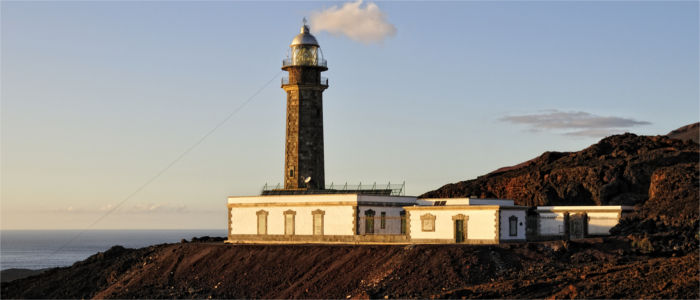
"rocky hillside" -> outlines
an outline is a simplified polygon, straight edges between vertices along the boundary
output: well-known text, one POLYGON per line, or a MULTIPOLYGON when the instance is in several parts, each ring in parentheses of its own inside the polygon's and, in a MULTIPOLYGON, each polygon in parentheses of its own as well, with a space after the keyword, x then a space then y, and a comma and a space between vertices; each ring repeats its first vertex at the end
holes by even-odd
POLYGON ((697 165, 700 152, 698 144, 692 141, 675 139, 664 136, 639 136, 627 133, 608 137, 593 145, 579 152, 547 152, 534 159, 516 166, 501 169, 475 179, 446 185, 436 190, 425 193, 420 197, 462 197, 475 196, 514 199, 517 204, 530 206, 543 205, 633 205, 645 203, 648 198, 651 184, 656 172, 663 169, 686 164, 697 165))
POLYGON ((684 140, 691 140, 697 143, 700 143, 700 122, 688 125, 687 125, 672 131, 666 135, 672 138, 684 140))
POLYGON ((69 267, 49 270, 40 275, 3 284, 1 298, 393 298, 542 298, 551 296, 573 298, 697 298, 700 287, 697 252, 651 250, 619 237, 565 242, 520 243, 496 246, 423 245, 408 246, 228 245, 220 243, 184 243, 155 246, 141 249, 127 249, 116 247, 69 267))

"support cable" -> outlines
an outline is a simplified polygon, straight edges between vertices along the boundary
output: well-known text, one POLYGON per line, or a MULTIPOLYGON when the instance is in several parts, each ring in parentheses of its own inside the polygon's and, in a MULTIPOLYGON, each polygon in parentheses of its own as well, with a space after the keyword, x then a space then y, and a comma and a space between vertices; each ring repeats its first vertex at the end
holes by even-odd
POLYGON ((283 71, 278 71, 274 76, 255 92, 246 100, 236 107, 223 119, 205 134, 159 171, 144 183, 113 207, 107 211, 86 227, 78 232, 75 236, 55 250, 49 255, 52 256, 59 252, 79 238, 84 233, 93 227, 120 207, 126 202, 138 194, 153 182, 160 177, 178 162, 196 148, 211 135, 226 123, 248 104, 252 102, 256 97, 258 95, 274 81, 283 71))

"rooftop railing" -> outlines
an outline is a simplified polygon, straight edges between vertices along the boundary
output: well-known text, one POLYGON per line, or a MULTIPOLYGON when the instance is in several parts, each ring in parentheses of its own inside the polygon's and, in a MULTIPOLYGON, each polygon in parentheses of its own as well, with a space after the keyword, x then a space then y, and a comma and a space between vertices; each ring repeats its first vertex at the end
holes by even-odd
POLYGON ((304 61, 300 62, 299 60, 295 61, 291 58, 285 58, 287 59, 283 59, 282 63, 283 67, 292 66, 313 66, 326 67, 327 69, 327 60, 322 58, 317 58, 316 60, 304 61))
MULTIPOLYGON (((328 86, 328 78, 324 77, 320 77, 320 85, 327 86, 328 86)), ((282 77, 281 80, 281 85, 286 85, 290 84, 289 78, 287 77, 282 77)))
POLYGON ((369 195, 402 196, 405 196, 405 182, 398 184, 393 184, 389 183, 385 184, 377 184, 376 182, 372 184, 350 184, 346 183, 337 185, 333 183, 325 186, 325 189, 321 190, 298 189, 290 190, 286 190, 281 184, 271 185, 265 184, 262 189, 261 195, 275 195, 298 194, 353 194, 353 193, 369 195))

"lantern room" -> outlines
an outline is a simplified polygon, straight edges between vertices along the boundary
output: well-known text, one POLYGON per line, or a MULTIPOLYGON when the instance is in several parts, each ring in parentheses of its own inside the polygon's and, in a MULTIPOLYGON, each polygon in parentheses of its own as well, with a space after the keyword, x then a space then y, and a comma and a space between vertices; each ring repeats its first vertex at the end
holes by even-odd
POLYGON ((290 52, 287 59, 283 60, 283 67, 300 66, 304 66, 319 67, 325 71, 327 68, 326 60, 324 59, 318 43, 315 37, 310 34, 308 25, 304 22, 299 34, 295 36, 290 45, 290 52))

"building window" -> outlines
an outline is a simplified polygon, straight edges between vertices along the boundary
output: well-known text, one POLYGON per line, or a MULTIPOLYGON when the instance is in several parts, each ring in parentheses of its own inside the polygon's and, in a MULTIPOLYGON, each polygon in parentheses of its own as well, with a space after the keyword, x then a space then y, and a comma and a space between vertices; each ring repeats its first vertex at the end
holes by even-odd
POLYGON ((407 223, 406 218, 406 213, 405 211, 401 211, 400 213, 401 223, 401 234, 406 234, 406 227, 407 223))
POLYGON ((292 169, 290 169, 289 173, 289 177, 294 177, 294 170, 292 169))
POLYGON ((425 214, 421 216, 422 231, 427 232, 434 232, 435 230, 435 222, 436 216, 435 216, 431 214, 425 214))
POLYGON ((518 218, 515 216, 510 216, 509 219, 509 236, 517 236, 517 228, 518 218))
POLYGON ((295 233, 295 218, 296 212, 292 210, 288 210, 283 213, 284 214, 285 226, 285 230, 284 231, 285 235, 294 235, 295 233))
POLYGON ((381 229, 385 229, 386 227, 386 212, 381 212, 380 217, 380 227, 381 229))
POLYGON ((313 235, 323 235, 324 233, 323 229, 324 227, 324 218, 325 212, 319 209, 318 210, 312 211, 313 223, 313 235))
POLYGON ((374 211, 370 209, 370 210, 365 211, 365 234, 374 234, 374 221, 375 211, 374 211))
POLYGON ((257 231, 258 235, 266 235, 267 233, 267 222, 268 212, 263 210, 261 210, 256 212, 257 216, 257 231))

